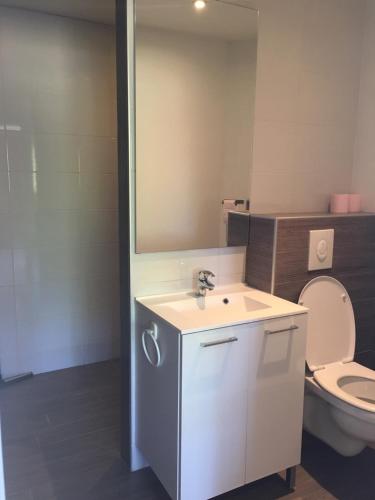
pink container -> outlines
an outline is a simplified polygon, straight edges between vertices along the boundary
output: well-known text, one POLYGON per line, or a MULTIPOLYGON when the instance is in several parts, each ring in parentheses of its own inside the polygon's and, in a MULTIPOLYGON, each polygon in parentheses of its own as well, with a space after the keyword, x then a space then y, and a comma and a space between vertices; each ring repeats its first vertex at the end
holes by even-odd
POLYGON ((333 194, 331 195, 330 206, 330 212, 332 213, 339 214, 348 213, 349 211, 349 195, 347 194, 333 194))
POLYGON ((356 213, 361 212, 361 195, 357 194, 350 194, 349 197, 349 212, 352 213, 356 213))

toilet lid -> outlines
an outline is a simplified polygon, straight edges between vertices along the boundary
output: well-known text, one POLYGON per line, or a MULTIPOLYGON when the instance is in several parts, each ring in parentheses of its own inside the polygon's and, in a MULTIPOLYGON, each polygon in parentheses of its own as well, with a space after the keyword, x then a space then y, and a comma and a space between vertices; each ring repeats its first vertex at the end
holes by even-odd
POLYGON ((308 318, 306 361, 310 370, 314 371, 325 366, 330 363, 352 361, 354 357, 356 329, 352 304, 347 291, 340 282, 331 277, 323 276, 314 279, 307 284, 300 295, 299 302, 309 309, 308 318))

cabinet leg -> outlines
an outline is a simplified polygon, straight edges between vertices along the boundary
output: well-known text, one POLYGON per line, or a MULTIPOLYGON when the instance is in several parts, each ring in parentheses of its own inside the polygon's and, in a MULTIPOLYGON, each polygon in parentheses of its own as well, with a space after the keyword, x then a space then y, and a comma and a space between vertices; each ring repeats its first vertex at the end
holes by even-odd
POLYGON ((288 468, 286 472, 286 483, 289 489, 294 491, 296 487, 296 466, 290 468, 288 468))

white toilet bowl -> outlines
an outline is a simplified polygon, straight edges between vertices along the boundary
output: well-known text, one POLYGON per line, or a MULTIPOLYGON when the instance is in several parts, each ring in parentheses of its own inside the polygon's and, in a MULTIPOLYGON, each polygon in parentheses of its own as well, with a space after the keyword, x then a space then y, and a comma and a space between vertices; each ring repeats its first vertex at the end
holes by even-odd
POLYGON ((358 454, 367 446, 375 447, 375 372, 353 361, 355 345, 355 326, 353 308, 348 294, 342 284, 330 277, 319 277, 307 284, 301 294, 299 302, 309 308, 306 361, 312 373, 306 376, 304 415, 304 428, 343 455, 350 456, 358 454))

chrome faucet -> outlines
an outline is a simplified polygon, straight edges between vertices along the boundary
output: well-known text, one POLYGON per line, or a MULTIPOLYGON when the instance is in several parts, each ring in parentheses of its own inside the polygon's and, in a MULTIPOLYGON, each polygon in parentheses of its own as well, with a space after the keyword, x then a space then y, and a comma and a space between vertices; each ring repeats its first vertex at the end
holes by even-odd
POLYGON ((207 289, 208 290, 214 290, 215 286, 215 284, 209 279, 215 277, 214 273, 210 271, 206 270, 202 270, 198 272, 197 285, 197 295, 198 297, 202 297, 206 296, 207 289))

